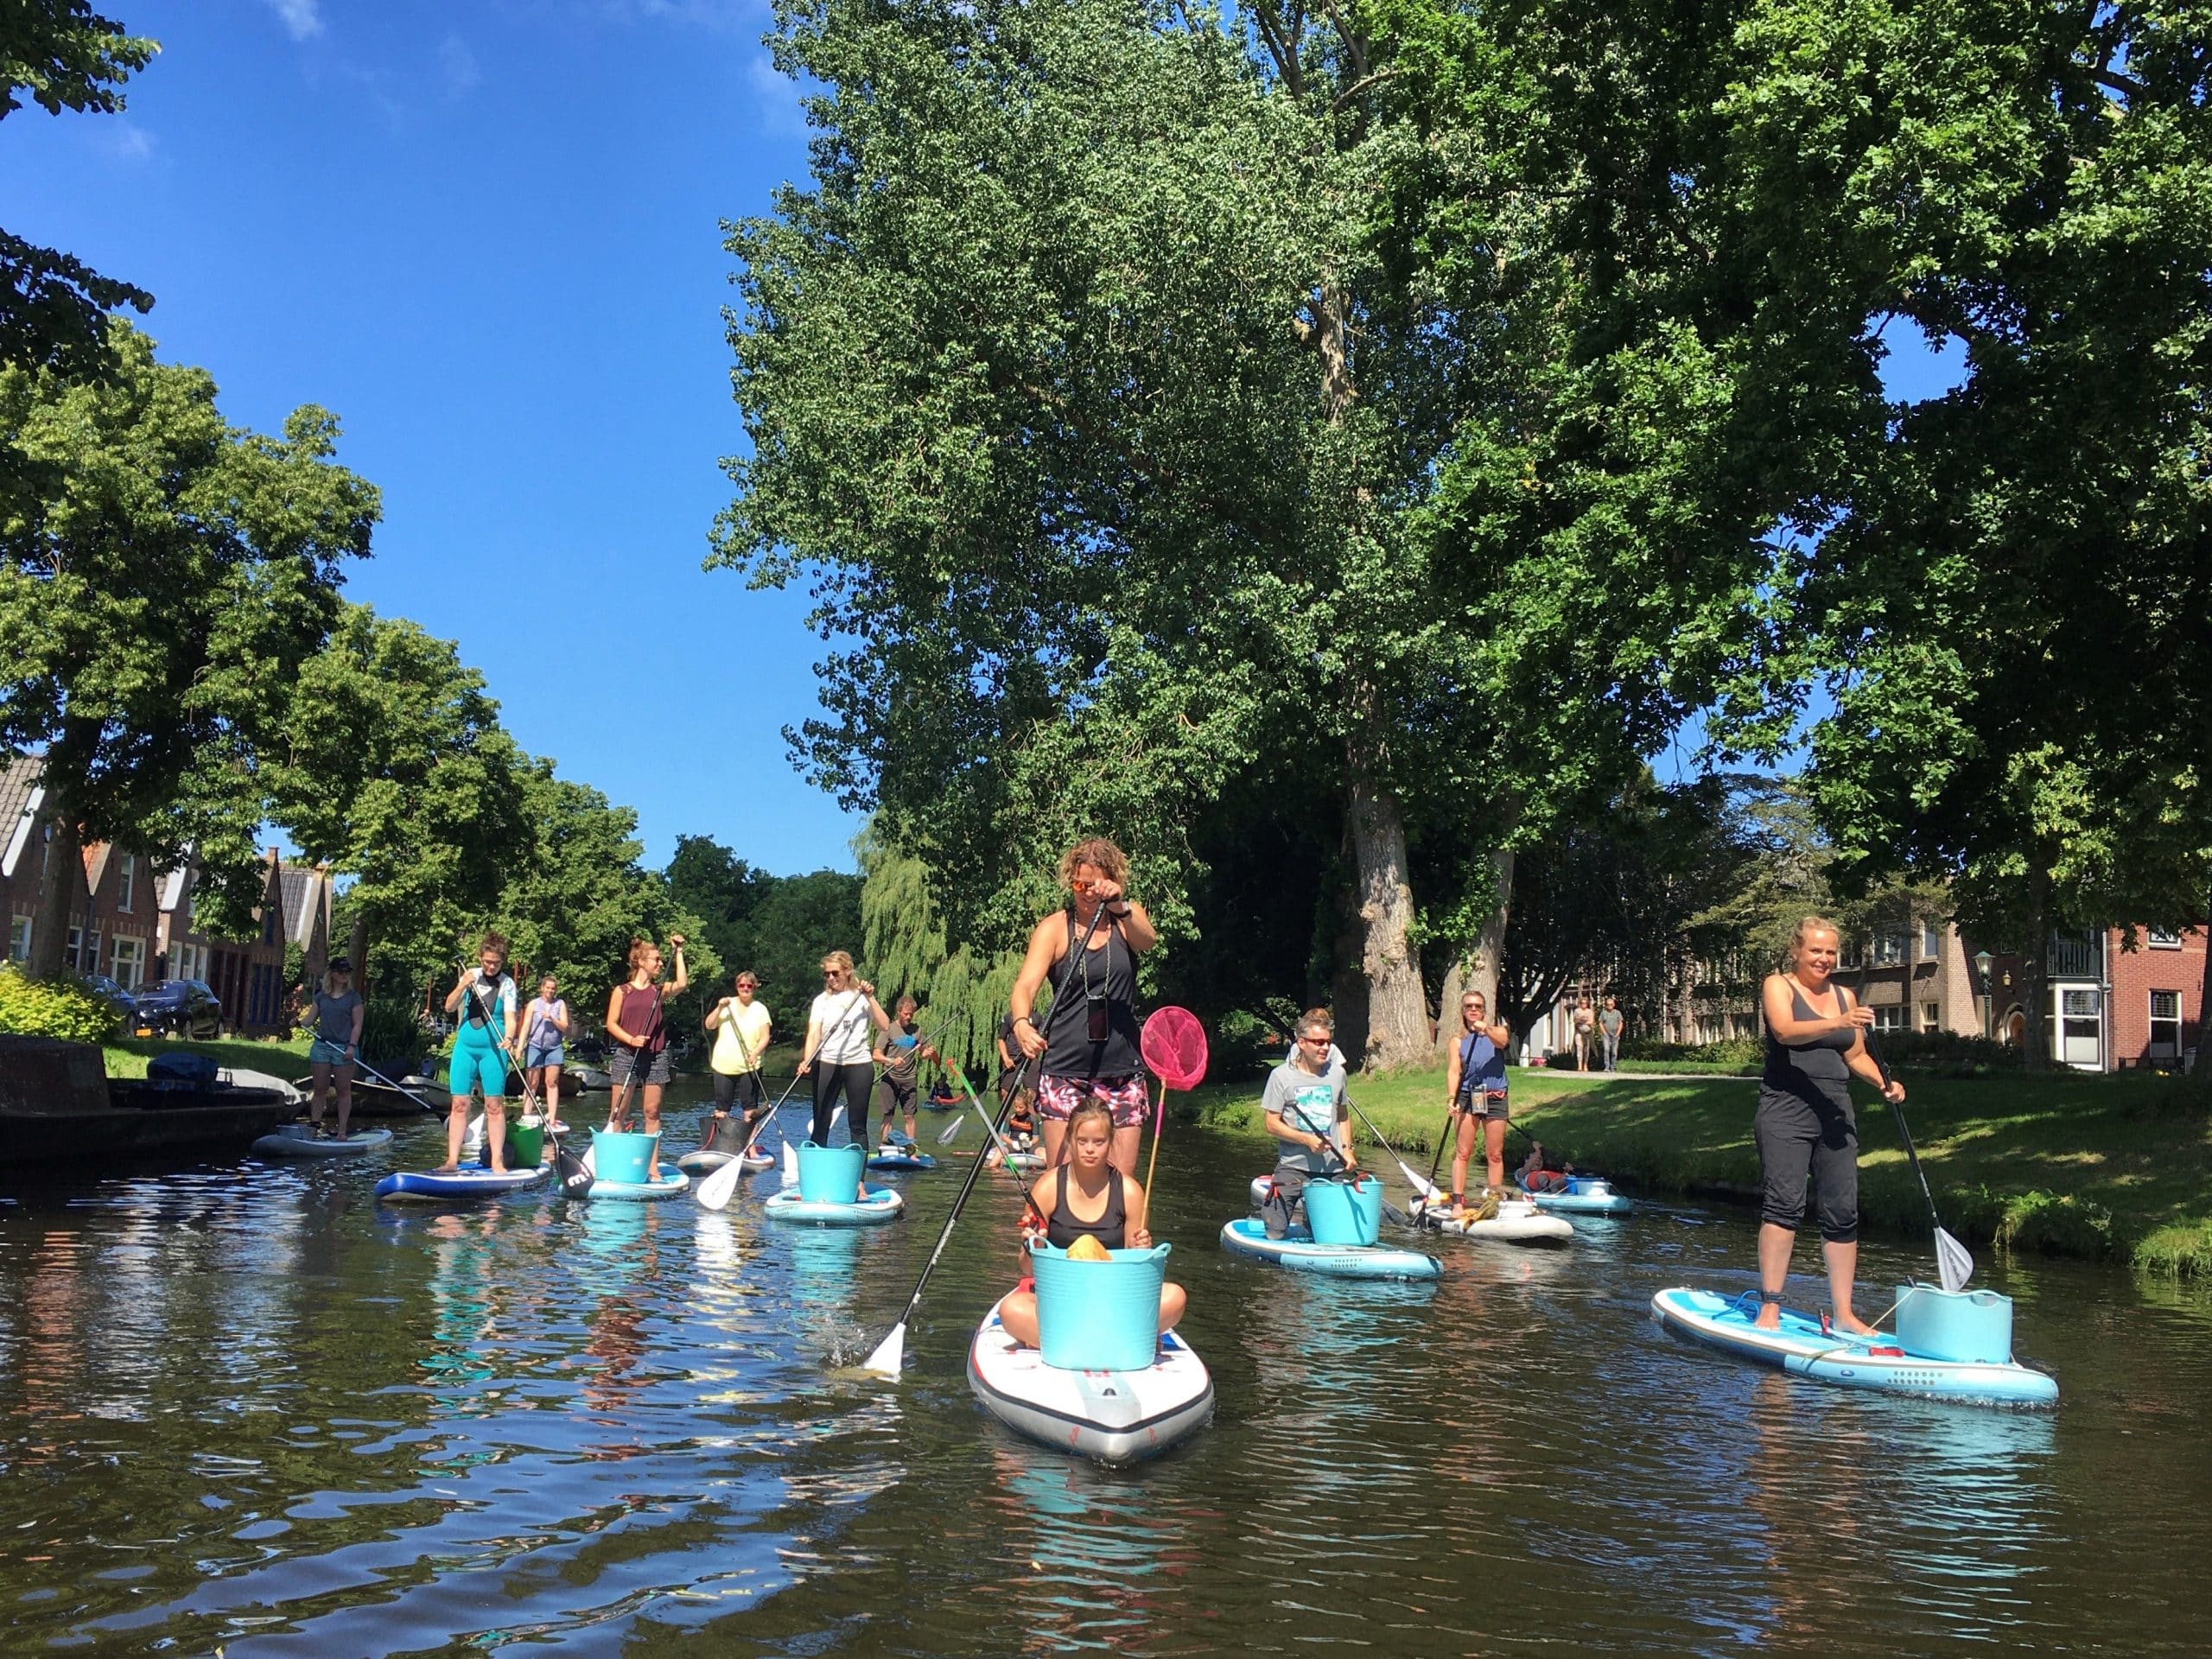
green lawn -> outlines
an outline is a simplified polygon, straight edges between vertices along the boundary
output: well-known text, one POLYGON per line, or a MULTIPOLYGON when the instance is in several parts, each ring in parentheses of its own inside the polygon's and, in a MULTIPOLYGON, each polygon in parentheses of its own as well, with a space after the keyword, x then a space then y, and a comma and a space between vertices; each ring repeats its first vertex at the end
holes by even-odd
POLYGON ((112 1077, 143 1077, 149 1058, 162 1053, 183 1052, 207 1055, 223 1067, 251 1069, 288 1078, 306 1073, 309 1040, 305 1035, 278 1040, 238 1039, 204 1042, 146 1039, 123 1039, 102 1046, 106 1073, 112 1077))
MULTIPOLYGON (((2212 1089, 2171 1077, 2067 1076, 1955 1080, 1906 1077, 1908 1117, 1946 1226, 1961 1236, 2012 1249, 2126 1260, 2149 1271, 2212 1275, 2212 1089)), ((1615 1176, 1631 1189, 1677 1193, 1756 1189, 1759 1168, 1750 1135, 1758 1085, 1743 1079, 1582 1076, 1517 1069, 1512 1075, 1515 1123, 1534 1130, 1580 1166, 1615 1176)), ((1904 1236, 1926 1230, 1927 1212, 1886 1107, 1860 1090, 1861 1214, 1868 1229, 1904 1236)), ((1442 1071, 1355 1078, 1351 1096, 1391 1138, 1421 1152, 1422 1170, 1444 1122, 1442 1071)), ((1192 1099, 1206 1121, 1261 1136, 1258 1085, 1202 1090, 1192 1099)), ((1526 1142, 1511 1137, 1508 1162, 1517 1164, 1526 1142)))

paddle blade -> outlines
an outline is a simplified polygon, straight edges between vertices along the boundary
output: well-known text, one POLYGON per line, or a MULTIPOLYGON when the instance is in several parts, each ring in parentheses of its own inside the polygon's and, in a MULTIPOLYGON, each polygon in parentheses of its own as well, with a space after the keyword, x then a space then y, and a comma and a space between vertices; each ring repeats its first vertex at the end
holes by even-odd
POLYGON ((480 1113, 472 1117, 464 1136, 464 1150, 474 1152, 481 1152, 485 1139, 485 1116, 480 1113))
POLYGON ((903 1364, 903 1354, 906 1325, 902 1319, 869 1356, 862 1369, 895 1379, 899 1376, 903 1364))
POLYGON ((1183 1092, 1193 1089, 1205 1077, 1208 1062, 1208 1044, 1202 1025, 1187 1009, 1171 1006, 1155 1009, 1143 1025, 1140 1046, 1145 1064, 1166 1087, 1183 1092))
POLYGON ((944 1131, 936 1137, 936 1143, 941 1146, 949 1144, 964 1126, 966 1113, 963 1111, 955 1116, 944 1131))
POLYGON ((1402 1160, 1396 1160, 1397 1164, 1412 1190, 1421 1198, 1433 1200, 1439 1196, 1439 1189, 1427 1178, 1415 1172, 1402 1160))
POLYGON ((588 1147, 582 1156, 582 1164, 586 1172, 595 1176, 595 1144, 588 1147))
POLYGON ((556 1161, 563 1191, 567 1197, 574 1198, 588 1198, 594 1181, 594 1173, 580 1158, 563 1145, 556 1152, 556 1161))
POLYGON ((1939 1226, 1935 1237, 1940 1282, 1944 1292, 1954 1294, 1962 1291, 1972 1279, 1974 1265, 1971 1255, 1959 1240, 1939 1226))
POLYGON ((734 1156, 731 1160, 711 1173, 697 1187, 697 1197, 700 1203, 709 1209, 719 1211, 728 1207, 743 1173, 743 1160, 734 1156))
POLYGON ((780 1173, 783 1185, 796 1186, 799 1179, 798 1154, 796 1146, 788 1141, 784 1143, 780 1173))

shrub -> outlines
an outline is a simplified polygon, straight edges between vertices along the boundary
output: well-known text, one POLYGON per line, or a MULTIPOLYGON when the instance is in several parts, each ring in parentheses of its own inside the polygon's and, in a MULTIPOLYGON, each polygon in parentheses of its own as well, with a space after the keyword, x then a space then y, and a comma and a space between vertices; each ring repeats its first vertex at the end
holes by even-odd
POLYGON ((404 1071, 413 1071, 419 1065, 429 1045, 413 1003, 403 999, 380 999, 369 1001, 365 1015, 360 1047, 361 1057, 384 1069, 386 1062, 404 1062, 404 1071))
POLYGON ((29 980, 13 964, 0 967, 0 1032, 99 1045, 116 1034, 119 1012, 81 981, 68 974, 47 982, 29 980))
POLYGON ((1763 1039, 1753 1036, 1741 1036, 1704 1044, 1681 1044, 1634 1038, 1624 1041, 1620 1051, 1623 1059, 1675 1065, 1684 1063, 1734 1069, 1759 1066, 1764 1061, 1763 1039))
POLYGON ((2022 1049, 1979 1037, 1945 1032, 1891 1031, 1875 1033, 1874 1043, 1894 1070, 1901 1072, 1947 1077, 1967 1077, 2017 1072, 2022 1070, 2024 1058, 2022 1049))

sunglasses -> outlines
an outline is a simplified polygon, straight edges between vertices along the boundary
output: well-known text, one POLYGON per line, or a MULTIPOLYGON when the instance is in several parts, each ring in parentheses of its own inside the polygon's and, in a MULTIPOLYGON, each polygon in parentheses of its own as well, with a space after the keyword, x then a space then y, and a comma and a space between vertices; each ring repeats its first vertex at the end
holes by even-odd
POLYGON ((1332 1040, 1328 1035, 1320 1035, 1317 1036, 1303 1036, 1299 1040, 1303 1043, 1318 1046, 1325 1046, 1332 1040))
POLYGON ((739 981, 736 985, 736 988, 740 990, 751 990, 757 989, 757 982, 750 981, 739 981))

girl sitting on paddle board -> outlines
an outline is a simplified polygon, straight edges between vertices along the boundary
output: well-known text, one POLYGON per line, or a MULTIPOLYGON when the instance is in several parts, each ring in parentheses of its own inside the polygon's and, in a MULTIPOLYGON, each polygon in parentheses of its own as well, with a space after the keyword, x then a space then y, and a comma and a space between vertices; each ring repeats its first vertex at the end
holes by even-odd
POLYGON ((1565 1192, 1569 1189, 1573 1165, 1548 1153, 1541 1142, 1531 1140, 1529 1154, 1516 1172, 1516 1179, 1524 1192, 1534 1193, 1565 1192))
POLYGON ((1839 956, 1840 934, 1826 918, 1808 915, 1796 925, 1781 969, 1763 983, 1762 1008, 1766 1029, 1765 1061, 1753 1130, 1764 1175, 1758 1251, 1761 1306, 1755 1323, 1763 1329, 1779 1329, 1783 1293, 1797 1229, 1805 1216, 1809 1177, 1829 1279, 1834 1324, 1845 1332, 1869 1332, 1852 1308, 1857 1252, 1857 1137, 1848 1078, 1855 1072, 1895 1103, 1905 1099, 1902 1084, 1887 1083, 1865 1046, 1862 1032, 1872 1024, 1873 1014, 1830 980, 1839 956))
POLYGON ((559 1120, 559 1090, 565 1056, 564 1040, 569 1028, 569 1013, 565 1001, 557 995, 557 978, 550 973, 541 976, 537 995, 525 1008, 522 1022, 524 1037, 522 1051, 525 1090, 534 1084, 544 1102, 547 1127, 554 1134, 564 1133, 567 1126, 559 1120))
POLYGON ((1462 996, 1463 1030, 1450 1056, 1447 1071, 1447 1097, 1457 1128, 1449 1205, 1454 1213, 1463 1209, 1467 1172, 1480 1124, 1486 1165, 1485 1213, 1495 1215, 1495 1202, 1504 1188, 1503 1151, 1510 1114, 1505 1058, 1511 1035, 1505 1023, 1488 1020, 1484 994, 1473 990, 1462 996))
POLYGON ((734 996, 720 1000, 705 1015, 704 1029, 715 1035, 709 1063, 714 1076, 715 1105, 701 1144, 706 1149, 730 1138, 722 1132, 733 1103, 741 1108, 741 1124, 733 1142, 723 1148, 734 1154, 747 1144, 762 1108, 760 1060, 769 1045, 772 1025, 770 1012, 757 1001, 758 975, 747 969, 734 975, 734 996))
MULTIPOLYGON (((605 1022, 606 1034, 614 1044, 608 1067, 613 1090, 607 1132, 626 1132, 629 1095, 635 1087, 642 1106, 645 1134, 658 1136, 663 1092, 671 1075, 664 996, 679 995, 689 987, 683 936, 671 933, 669 942, 674 957, 675 979, 664 990, 659 982, 664 962, 659 947, 647 939, 633 938, 629 950, 630 976, 611 991, 605 1022)), ((656 1141, 648 1179, 659 1181, 659 1147, 656 1141)))
POLYGON ((365 1020, 365 1003, 359 993, 352 988, 351 962, 342 956, 329 963, 327 986, 313 995, 309 1013, 315 1034, 309 1051, 312 1075, 309 1117, 312 1132, 321 1135, 325 1099, 335 1084, 337 1139, 345 1140, 348 1136, 354 1065, 365 1020))
POLYGON ((485 1145, 493 1173, 505 1173, 505 1092, 508 1073, 507 1053, 512 1051, 518 1033, 519 1007, 514 980, 504 971, 509 945, 502 935, 488 931, 480 942, 475 965, 464 967, 443 1004, 447 1012, 456 1016, 457 1027, 448 1072, 449 1104, 447 1161, 434 1173, 448 1174, 457 1171, 466 1132, 471 1092, 480 1090, 485 1106, 485 1145))
MULTIPOLYGON (((1128 1218, 1146 1213, 1141 1184, 1113 1166, 1109 1156, 1116 1127, 1111 1109, 1103 1100, 1090 1098, 1077 1103, 1065 1124, 1070 1162, 1047 1171, 1031 1188, 1023 1225, 1025 1267, 1029 1243, 1039 1238, 1065 1250, 1086 1236, 1107 1249, 1151 1248, 1153 1236, 1141 1224, 1131 1229, 1128 1218)), ((1001 1306, 1001 1319, 1006 1332, 1022 1346, 1040 1346, 1036 1294, 1026 1287, 1007 1296, 1001 1306)), ((1161 1289, 1158 1328, 1164 1332, 1178 1324, 1185 1308, 1187 1297, 1180 1285, 1166 1281, 1161 1289)))
POLYGON ((827 1147, 837 1096, 842 1093, 849 1116, 849 1133, 852 1144, 866 1147, 868 1130, 869 1096, 874 1081, 869 1023, 880 1032, 888 1030, 892 1020, 876 1000, 872 985, 857 978, 852 957, 844 950, 834 950, 822 960, 823 990, 813 1000, 799 1076, 813 1076, 814 1109, 810 1138, 817 1146, 827 1147))
POLYGON ((1072 1109, 1084 1098, 1097 1099, 1109 1107, 1114 1128, 1112 1160, 1116 1167, 1133 1174, 1148 1105, 1135 1006, 1136 957, 1156 944, 1157 935, 1145 912, 1126 895, 1127 858, 1112 842, 1096 837, 1076 843, 1060 859, 1060 876, 1071 893, 1070 904, 1037 923, 1010 997, 1010 1013, 1020 1052, 1041 1070, 1038 1096, 1048 1166, 1060 1163, 1072 1109), (1053 1013, 1047 1014, 1051 1046, 1032 1015, 1035 997, 1049 976, 1053 982, 1053 1013), (1087 936, 1090 944, 1077 960, 1077 948, 1087 936))
POLYGON ((1344 1066, 1333 1041, 1333 1021, 1326 1010, 1315 1008, 1301 1018, 1295 1039, 1296 1054, 1269 1074, 1262 1101, 1265 1129, 1279 1141, 1278 1162, 1262 1213, 1268 1236, 1277 1239, 1286 1237, 1308 1180, 1336 1171, 1358 1174, 1357 1154, 1351 1147, 1344 1066))

